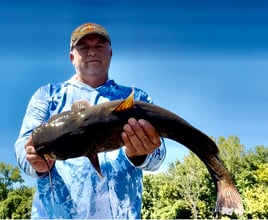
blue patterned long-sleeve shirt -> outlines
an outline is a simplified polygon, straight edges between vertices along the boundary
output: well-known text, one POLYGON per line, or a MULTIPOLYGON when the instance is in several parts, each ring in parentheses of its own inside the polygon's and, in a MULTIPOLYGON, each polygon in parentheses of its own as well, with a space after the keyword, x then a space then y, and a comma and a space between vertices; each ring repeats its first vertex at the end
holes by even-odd
MULTIPOLYGON (((103 178, 100 178, 87 157, 80 157, 63 161, 56 161, 54 166, 51 171, 53 187, 51 187, 49 176, 39 176, 26 159, 25 144, 33 129, 54 115, 70 109, 75 100, 87 99, 93 105, 111 100, 124 99, 130 94, 132 88, 116 84, 113 80, 109 79, 103 86, 97 88, 93 88, 76 80, 74 76, 65 82, 56 84, 49 84, 38 89, 32 97, 28 105, 23 121, 19 136, 15 144, 15 152, 19 166, 29 175, 36 177, 37 181, 37 189, 33 199, 32 210, 32 218, 94 218, 125 219, 127 218, 136 219, 141 217, 142 190, 142 170, 152 171, 158 169, 165 157, 166 151, 163 140, 160 147, 150 154, 140 166, 135 166, 126 156, 123 148, 110 152, 100 153, 98 155, 103 176, 103 178)), ((135 88, 135 99, 147 102, 152 102, 151 98, 142 90, 135 88)))

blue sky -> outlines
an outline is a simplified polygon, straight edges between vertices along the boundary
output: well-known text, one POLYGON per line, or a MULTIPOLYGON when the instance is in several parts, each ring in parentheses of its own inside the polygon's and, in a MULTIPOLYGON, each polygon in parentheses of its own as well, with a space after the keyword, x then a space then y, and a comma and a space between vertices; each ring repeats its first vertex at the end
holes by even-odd
MULTIPOLYGON (((0 117, 0 161, 16 166, 13 145, 17 137, 27 104, 33 92, 42 85, 51 82, 59 82, 67 79, 72 76, 74 70, 69 60, 69 43, 71 31, 77 26, 86 22, 96 22, 106 27, 112 39, 113 55, 110 71, 110 76, 115 79, 118 83, 142 88, 150 94, 156 104, 173 111, 210 136, 214 137, 236 135, 240 138, 241 143, 248 149, 258 145, 268 146, 268 116, 268 85, 268 4, 264 1, 192 1, 171 0, 161 1, 122 0, 90 1, 73 0, 59 1, 18 1, 11 0, 0 3, 0 26, 1 30, 0 41, 0 66, 2 71, 0 85, 0 91, 2 95, 2 105, 0 117)), ((184 147, 172 142, 167 141, 168 154, 163 169, 172 161, 182 158, 187 152, 184 147)))

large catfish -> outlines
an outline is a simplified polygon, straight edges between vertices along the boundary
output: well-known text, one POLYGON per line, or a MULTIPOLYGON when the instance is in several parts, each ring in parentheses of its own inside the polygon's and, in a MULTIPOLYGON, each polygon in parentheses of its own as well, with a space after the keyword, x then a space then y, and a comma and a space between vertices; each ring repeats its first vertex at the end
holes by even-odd
POLYGON ((175 114, 169 111, 155 105, 140 101, 134 101, 134 90, 126 100, 117 100, 104 103, 89 107, 84 105, 85 102, 78 102, 74 104, 72 110, 55 115, 49 121, 34 129, 32 133, 33 144, 37 153, 44 159, 54 159, 63 160, 83 156, 87 156, 99 174, 101 171, 97 153, 111 151, 122 147, 124 144, 121 138, 121 133, 125 124, 130 117, 147 120, 154 126, 159 133, 161 137, 168 138, 176 141, 187 147, 199 157, 205 164, 214 182, 217 193, 217 198, 215 210, 215 214, 234 214, 242 215, 244 210, 241 199, 229 172, 223 165, 218 156, 219 150, 215 143, 206 135, 175 114))

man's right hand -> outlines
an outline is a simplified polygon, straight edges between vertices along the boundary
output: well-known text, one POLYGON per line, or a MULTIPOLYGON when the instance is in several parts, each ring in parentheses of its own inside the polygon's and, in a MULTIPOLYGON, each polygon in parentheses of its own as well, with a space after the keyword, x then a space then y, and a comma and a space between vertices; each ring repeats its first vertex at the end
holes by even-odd
POLYGON ((33 145, 32 138, 32 136, 30 136, 25 145, 26 154, 26 158, 35 170, 36 172, 41 173, 45 173, 49 171, 54 164, 55 162, 54 160, 50 160, 46 162, 46 161, 37 154, 33 145), (49 168, 47 165, 48 162, 49 168))

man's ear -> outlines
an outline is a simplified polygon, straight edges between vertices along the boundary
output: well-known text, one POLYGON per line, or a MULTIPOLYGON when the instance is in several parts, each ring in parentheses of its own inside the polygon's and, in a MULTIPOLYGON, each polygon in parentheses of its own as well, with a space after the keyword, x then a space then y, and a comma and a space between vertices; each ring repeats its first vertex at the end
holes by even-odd
POLYGON ((69 57, 72 63, 73 63, 74 57, 73 53, 71 51, 69 54, 69 57))

